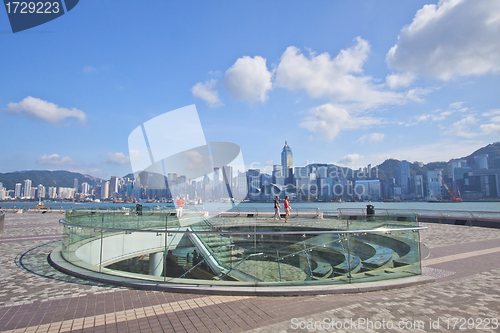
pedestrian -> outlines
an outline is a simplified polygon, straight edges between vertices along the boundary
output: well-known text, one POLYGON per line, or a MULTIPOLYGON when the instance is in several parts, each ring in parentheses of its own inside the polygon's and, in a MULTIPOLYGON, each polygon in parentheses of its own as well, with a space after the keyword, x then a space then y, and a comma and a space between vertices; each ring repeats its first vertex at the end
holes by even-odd
POLYGON ((280 205, 279 200, 279 196, 277 195, 274 200, 274 207, 275 211, 274 218, 276 220, 281 220, 280 211, 281 206, 280 205))
POLYGON ((285 218, 285 224, 286 222, 287 224, 290 213, 290 212, 292 209, 289 202, 289 195, 285 196, 284 200, 285 218))
POLYGON ((177 207, 178 205, 177 212, 177 217, 180 218, 182 216, 183 206, 185 203, 182 198, 179 198, 177 201, 177 207))

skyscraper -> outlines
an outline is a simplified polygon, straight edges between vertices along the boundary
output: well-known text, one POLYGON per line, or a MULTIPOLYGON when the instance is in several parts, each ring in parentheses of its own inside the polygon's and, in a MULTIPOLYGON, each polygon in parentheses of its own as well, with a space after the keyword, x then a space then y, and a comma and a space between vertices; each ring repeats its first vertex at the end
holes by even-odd
POLYGON ((109 182, 104 180, 101 183, 101 199, 108 199, 109 197, 109 182))
POLYGON ((111 176, 109 190, 109 195, 113 197, 118 194, 119 190, 119 184, 118 177, 116 176, 111 176))
POLYGON ((24 198, 29 199, 31 198, 31 191, 32 181, 30 179, 26 179, 25 181, 24 179, 24 184, 23 191, 24 189, 23 196, 24 198))
POLYGON ((429 199, 442 199, 443 197, 443 190, 442 181, 443 169, 435 169, 437 170, 427 171, 427 195, 429 199))
POLYGON ((73 187, 74 188, 76 193, 78 193, 78 191, 79 183, 77 178, 74 178, 74 182, 73 187))
POLYGON ((396 171, 396 182, 401 188, 401 192, 404 197, 410 193, 410 182, 411 178, 410 171, 410 164, 408 161, 404 160, 400 162, 396 171))
POLYGON ((291 148, 288 145, 286 140, 281 155, 281 162, 285 179, 285 185, 289 184, 293 184, 293 156, 291 148))
POLYGON ((17 198, 21 198, 22 196, 22 191, 21 193, 22 185, 21 183, 16 183, 15 186, 15 194, 14 196, 17 200, 17 198))

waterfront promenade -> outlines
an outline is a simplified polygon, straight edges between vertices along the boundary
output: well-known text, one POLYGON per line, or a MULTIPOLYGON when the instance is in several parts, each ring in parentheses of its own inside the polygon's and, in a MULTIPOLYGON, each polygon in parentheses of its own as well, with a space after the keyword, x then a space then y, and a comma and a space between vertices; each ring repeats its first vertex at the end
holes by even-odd
POLYGON ((500 331, 500 229, 428 223, 422 223, 429 228, 421 233, 422 242, 430 251, 430 256, 423 261, 423 274, 437 279, 432 283, 399 289, 351 294, 281 297, 243 296, 220 296, 135 290, 96 283, 68 276, 53 269, 45 260, 49 251, 60 244, 62 228, 57 221, 64 216, 61 212, 41 213, 26 212, 22 214, 6 213, 4 231, 0 235, 0 332, 247 332, 304 332, 327 331, 337 332, 368 331, 420 332, 427 331, 471 331, 494 332, 500 331), (385 325, 386 330, 376 325, 385 325))

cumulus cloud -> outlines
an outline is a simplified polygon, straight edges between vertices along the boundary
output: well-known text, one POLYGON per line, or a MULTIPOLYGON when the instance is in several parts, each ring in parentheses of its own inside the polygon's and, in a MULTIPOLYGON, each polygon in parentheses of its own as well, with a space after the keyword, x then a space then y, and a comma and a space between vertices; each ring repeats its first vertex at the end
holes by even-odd
POLYGON ((500 123, 492 123, 488 124, 484 124, 480 125, 480 127, 484 133, 489 134, 493 133, 497 133, 500 134, 500 123))
POLYGON ((350 102, 359 104, 366 108, 382 105, 404 103, 405 96, 385 89, 384 85, 377 85, 370 76, 363 75, 363 66, 368 57, 370 46, 368 42, 358 37, 353 47, 342 50, 333 60, 327 52, 317 55, 310 53, 308 58, 297 48, 293 46, 288 47, 282 56, 276 71, 275 85, 284 88, 291 90, 304 89, 312 98, 326 97, 337 103, 350 102))
POLYGON ((382 141, 385 137, 385 134, 383 133, 370 133, 362 136, 355 142, 362 144, 363 144, 366 142, 378 142, 382 141))
POLYGON ((106 153, 107 157, 104 162, 104 163, 117 164, 122 165, 130 163, 130 159, 127 155, 126 157, 122 152, 108 152, 106 153))
POLYGON ((397 42, 389 51, 386 58, 389 66, 407 75, 419 75, 446 80, 461 76, 500 72, 500 0, 440 0, 438 4, 432 4, 426 5, 416 13, 412 23, 402 29, 397 42))
POLYGON ((87 116, 84 112, 75 108, 69 109, 61 107, 53 103, 29 96, 18 103, 8 103, 6 111, 13 114, 24 115, 45 121, 55 124, 60 123, 67 118, 74 117, 81 123, 85 124, 87 116))
POLYGON ((403 87, 407 87, 412 83, 416 76, 412 74, 407 72, 408 73, 400 73, 388 75, 386 78, 386 84, 392 89, 397 89, 403 87))
POLYGON ((472 138, 477 136, 478 132, 474 129, 470 128, 477 123, 477 119, 472 115, 469 115, 462 118, 462 119, 458 121, 453 123, 450 129, 447 133, 467 138, 472 138))
POLYGON ((203 155, 196 151, 191 150, 183 153, 183 157, 188 161, 188 163, 186 167, 188 170, 203 170, 206 166, 208 161, 204 159, 203 155))
POLYGON ((203 100, 211 107, 218 107, 224 105, 219 98, 218 93, 215 89, 216 84, 218 80, 212 79, 204 82, 199 82, 192 87, 191 91, 194 96, 199 98, 203 100))
POLYGON ((226 71, 223 83, 227 90, 237 99, 250 102, 254 102, 258 101, 263 102, 267 99, 267 94, 272 88, 272 74, 267 68, 265 58, 258 56, 253 57, 245 56, 240 58, 226 71))
POLYGON ((481 130, 486 134, 500 134, 500 109, 498 110, 491 110, 493 111, 483 113, 482 116, 488 118, 489 123, 480 125, 481 130))
POLYGON ((359 160, 363 158, 364 157, 358 154, 348 154, 340 159, 337 163, 343 165, 352 165, 359 161, 359 160))
POLYGON ((345 108, 331 104, 325 104, 309 110, 309 114, 299 125, 317 134, 324 139, 331 142, 341 131, 347 130, 351 130, 359 128, 366 128, 383 123, 381 119, 374 118, 369 116, 352 116, 345 108))
POLYGON ((74 166, 79 164, 76 162, 71 158, 66 156, 66 157, 59 156, 58 154, 54 154, 50 155, 44 155, 37 157, 36 162, 40 165, 45 165, 66 166, 74 166))

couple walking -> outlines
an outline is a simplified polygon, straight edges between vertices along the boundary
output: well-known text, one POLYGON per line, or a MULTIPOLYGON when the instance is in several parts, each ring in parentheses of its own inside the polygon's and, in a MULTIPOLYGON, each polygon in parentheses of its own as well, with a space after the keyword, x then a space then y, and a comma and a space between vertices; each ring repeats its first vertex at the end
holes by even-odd
MULTIPOLYGON (((287 224, 290 213, 290 212, 292 209, 289 202, 289 196, 285 196, 283 203, 283 204, 285 211, 285 224, 286 222, 287 224)), ((274 201, 274 205, 275 213, 274 218, 277 219, 281 220, 280 214, 280 210, 281 206, 279 200, 279 196, 276 196, 274 201)))

